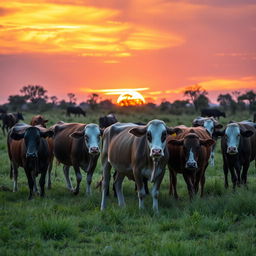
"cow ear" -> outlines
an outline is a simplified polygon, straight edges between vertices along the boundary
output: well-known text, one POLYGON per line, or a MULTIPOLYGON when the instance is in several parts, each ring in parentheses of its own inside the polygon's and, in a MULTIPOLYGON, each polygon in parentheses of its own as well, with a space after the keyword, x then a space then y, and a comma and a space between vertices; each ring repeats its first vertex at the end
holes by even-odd
POLYGON ((180 134, 182 131, 183 130, 177 127, 175 128, 171 128, 167 127, 167 134, 171 135, 174 134, 180 134))
POLYGON ((183 145, 184 141, 184 139, 180 140, 172 139, 168 141, 168 144, 175 145, 183 145))
POLYGON ((55 136, 54 135, 54 132, 51 130, 49 130, 45 132, 40 132, 40 136, 44 138, 51 137, 55 136))
POLYGON ((20 133, 12 132, 10 135, 10 137, 14 140, 20 140, 24 138, 24 134, 26 133, 20 133))
POLYGON ((242 136, 247 137, 251 137, 254 133, 254 132, 250 130, 246 130, 244 131, 242 130, 240 131, 242 136))
POLYGON ((222 129, 223 127, 223 125, 221 124, 217 124, 213 127, 216 129, 222 129))
POLYGON ((68 135, 72 138, 78 139, 83 137, 84 135, 84 131, 80 131, 80 133, 78 130, 77 132, 73 132, 72 134, 68 135))
POLYGON ((142 126, 140 127, 135 127, 129 130, 129 134, 130 133, 136 136, 136 137, 140 137, 146 134, 147 129, 146 126, 142 126))
POLYGON ((218 130, 220 131, 214 131, 213 136, 217 136, 221 137, 225 135, 225 130, 223 131, 218 130))
POLYGON ((209 147, 215 144, 215 141, 212 139, 208 139, 204 140, 200 140, 200 145, 209 146, 209 147))

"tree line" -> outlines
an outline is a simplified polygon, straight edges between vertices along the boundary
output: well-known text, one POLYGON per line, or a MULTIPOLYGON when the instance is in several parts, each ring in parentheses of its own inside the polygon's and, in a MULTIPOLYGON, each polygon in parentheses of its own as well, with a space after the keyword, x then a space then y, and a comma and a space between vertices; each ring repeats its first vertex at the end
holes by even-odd
MULTIPOLYGON (((23 110, 31 110, 46 111, 55 108, 65 109, 69 106, 73 106, 77 105, 77 99, 75 93, 67 93, 67 100, 63 99, 59 100, 57 96, 48 96, 47 91, 42 85, 28 85, 22 87, 20 90, 20 94, 12 95, 8 96, 8 103, 4 106, 14 111, 23 110)), ((185 100, 175 100, 173 103, 163 99, 159 106, 153 103, 148 103, 140 107, 150 109, 159 109, 170 113, 179 115, 186 111, 186 113, 198 112, 202 109, 210 106, 210 100, 208 97, 208 92, 199 85, 195 85, 186 88, 184 91, 185 100)), ((234 114, 237 111, 245 110, 247 109, 252 112, 256 112, 256 92, 249 90, 243 93, 239 91, 234 91, 230 93, 220 94, 216 97, 220 107, 225 111, 229 111, 234 114)), ((101 100, 98 94, 94 93, 88 95, 87 99, 79 104, 83 108, 95 110, 98 109, 105 109, 112 110, 118 107, 109 100, 101 100)))

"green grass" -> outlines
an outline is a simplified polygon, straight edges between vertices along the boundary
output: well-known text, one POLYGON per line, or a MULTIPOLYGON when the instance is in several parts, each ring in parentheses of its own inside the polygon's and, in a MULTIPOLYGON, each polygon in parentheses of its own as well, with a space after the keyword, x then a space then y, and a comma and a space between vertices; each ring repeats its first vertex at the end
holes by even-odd
MULTIPOLYGON (((251 163, 248 180, 248 189, 241 187, 235 192, 230 188, 224 189, 222 165, 219 142, 216 151, 216 164, 214 168, 208 167, 206 175, 205 197, 201 199, 197 196, 190 202, 185 184, 181 175, 178 176, 178 192, 181 200, 176 201, 167 194, 169 185, 167 172, 161 187, 159 202, 160 214, 156 216, 151 209, 152 201, 150 195, 146 199, 144 211, 138 210, 138 202, 134 187, 134 183, 128 180, 124 181, 124 193, 127 206, 123 209, 118 208, 117 201, 112 192, 107 204, 106 211, 100 212, 101 193, 94 188, 101 175, 101 166, 99 162, 93 178, 93 194, 89 197, 85 195, 85 176, 84 172, 80 194, 75 196, 66 189, 61 165, 57 167, 57 178, 54 177, 54 164, 52 179, 52 190, 46 190, 46 197, 43 199, 38 196, 31 201, 27 201, 28 191, 27 181, 23 169, 19 170, 18 186, 19 191, 15 193, 11 192, 12 182, 9 178, 9 162, 6 150, 6 139, 0 133, 0 255, 160 255, 256 255, 256 199, 255 164, 251 163)), ((170 125, 185 124, 189 126, 194 116, 183 115, 177 116, 156 113, 143 115, 139 113, 130 114, 120 113, 116 116, 122 121, 137 121, 144 122, 156 118, 165 120, 170 125)), ((60 112, 44 114, 52 124, 59 120, 83 122, 96 122, 101 113, 90 114, 85 118, 68 118, 60 112)), ((240 113, 235 116, 221 120, 225 125, 230 119, 239 120, 249 118, 249 113, 240 113)), ((25 113, 25 121, 29 122, 32 114, 25 113)), ((75 174, 71 171, 72 180, 75 184, 75 174)))

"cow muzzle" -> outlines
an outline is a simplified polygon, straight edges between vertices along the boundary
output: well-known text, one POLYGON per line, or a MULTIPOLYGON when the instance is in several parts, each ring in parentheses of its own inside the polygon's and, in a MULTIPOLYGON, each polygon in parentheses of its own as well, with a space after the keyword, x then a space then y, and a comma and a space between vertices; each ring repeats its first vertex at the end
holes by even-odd
POLYGON ((155 148, 151 150, 151 156, 154 158, 159 158, 163 156, 163 150, 158 148, 155 148))
POLYGON ((26 158, 36 159, 38 156, 36 152, 28 153, 30 152, 26 153, 26 158))
POLYGON ((235 146, 231 146, 227 148, 227 154, 234 155, 238 153, 238 148, 235 146))
POLYGON ((99 147, 90 147, 89 149, 89 153, 95 155, 99 154, 99 152, 100 154, 99 147))
POLYGON ((185 167, 187 169, 194 169, 198 168, 198 165, 196 161, 187 161, 185 167))

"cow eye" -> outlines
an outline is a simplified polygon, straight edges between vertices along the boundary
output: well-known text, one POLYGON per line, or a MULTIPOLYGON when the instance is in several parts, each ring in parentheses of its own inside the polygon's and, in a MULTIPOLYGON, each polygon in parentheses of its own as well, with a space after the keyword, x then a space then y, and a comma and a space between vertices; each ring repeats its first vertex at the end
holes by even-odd
POLYGON ((152 136, 150 132, 147 133, 147 138, 150 143, 152 140, 152 136))

